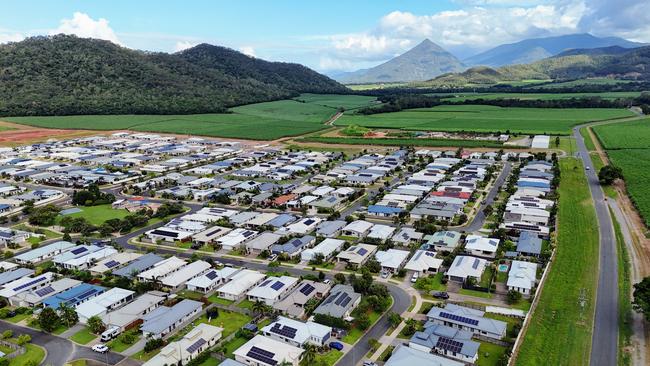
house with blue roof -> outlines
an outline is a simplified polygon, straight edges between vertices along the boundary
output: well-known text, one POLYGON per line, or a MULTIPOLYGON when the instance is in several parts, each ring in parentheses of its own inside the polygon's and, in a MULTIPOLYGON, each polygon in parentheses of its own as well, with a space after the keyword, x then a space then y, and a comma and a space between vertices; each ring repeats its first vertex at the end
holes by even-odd
POLYGON ((519 238, 517 242, 517 246, 516 250, 520 255, 537 257, 541 254, 542 246, 542 239, 535 233, 527 231, 522 231, 519 238))
POLYGON ((60 306, 61 302, 71 307, 75 307, 105 292, 106 288, 100 286, 82 283, 70 289, 47 298, 42 302, 44 306, 57 310, 60 306))
POLYGON ((275 244, 271 246, 271 252, 274 254, 280 254, 284 253, 291 257, 299 254, 305 249, 309 246, 315 243, 315 237, 310 235, 306 235, 298 238, 293 238, 282 244, 275 244))
POLYGON ((367 210, 369 215, 384 217, 392 217, 398 215, 404 211, 402 208, 389 206, 379 205, 369 205, 367 210))

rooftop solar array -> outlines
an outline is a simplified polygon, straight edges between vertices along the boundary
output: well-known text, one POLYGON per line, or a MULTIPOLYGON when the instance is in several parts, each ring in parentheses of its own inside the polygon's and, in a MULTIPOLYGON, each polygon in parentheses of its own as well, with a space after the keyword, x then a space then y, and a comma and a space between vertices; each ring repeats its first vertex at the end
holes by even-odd
POLYGON ((249 357, 262 362, 266 364, 272 365, 276 365, 277 361, 272 358, 276 355, 274 353, 267 351, 257 347, 253 346, 247 353, 247 357, 249 357))
POLYGON ((31 286, 32 286, 35 284, 45 280, 46 278, 47 277, 43 276, 23 284, 13 289, 13 291, 19 291, 31 286))
POLYGON ((272 280, 267 280, 263 282, 260 286, 261 287, 267 286, 271 281, 272 283, 272 280))
POLYGON ((477 269, 480 262, 480 260, 479 259, 475 259, 473 265, 472 263, 472 268, 475 269, 477 269))
POLYGON ((106 261, 105 266, 108 268, 112 268, 118 266, 120 263, 114 260, 111 260, 107 262, 106 261))
POLYGON ((441 317, 452 320, 472 325, 476 326, 479 322, 478 320, 472 319, 466 317, 460 316, 457 315, 444 312, 441 312, 440 315, 441 317))
POLYGON ((35 291, 36 295, 40 296, 38 297, 43 297, 55 291, 51 286, 47 286, 47 287, 42 288, 35 291))
POLYGON ((316 221, 312 219, 308 219, 304 221, 304 224, 308 226, 314 223, 316 221))
POLYGON ((83 300, 89 297, 98 292, 98 290, 93 288, 75 297, 78 298, 76 299, 83 300))
POLYGON ((200 338, 186 349, 188 353, 193 353, 197 350, 202 346, 207 343, 203 338, 200 338))
POLYGON ((316 288, 309 284, 305 284, 300 290, 300 292, 306 296, 309 296, 315 289, 316 288))
POLYGON ((275 323, 273 327, 272 327, 270 331, 279 335, 292 339, 294 339, 296 335, 297 331, 298 330, 294 328, 289 326, 283 326, 279 323, 275 323))
POLYGON ((364 255, 368 252, 365 248, 359 248, 357 252, 358 254, 363 256, 364 255))
POLYGON ((72 254, 77 255, 84 252, 88 250, 86 247, 81 247, 71 250, 71 252, 72 254))
POLYGON ((463 343, 444 337, 439 337, 436 346, 436 348, 440 348, 447 351, 450 351, 454 353, 459 353, 463 347, 463 343))
POLYGON ((284 283, 283 283, 280 281, 276 281, 271 287, 272 289, 277 291, 284 287, 284 283))
MULTIPOLYGON (((343 293, 341 293, 341 297, 340 295, 335 302, 335 305, 344 306, 342 303, 344 300, 348 300, 349 303, 349 297, 347 294, 343 293)), ((347 305, 347 302, 346 303, 347 305)))
POLYGON ((206 276, 208 279, 213 280, 218 276, 216 272, 215 271, 211 271, 207 273, 206 276))

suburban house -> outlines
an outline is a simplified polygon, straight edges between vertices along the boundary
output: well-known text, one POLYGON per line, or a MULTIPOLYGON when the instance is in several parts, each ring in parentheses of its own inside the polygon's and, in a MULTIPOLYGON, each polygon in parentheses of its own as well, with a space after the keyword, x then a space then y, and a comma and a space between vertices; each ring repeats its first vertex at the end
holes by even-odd
POLYGON ((465 241, 465 251, 473 255, 481 257, 495 257, 500 241, 499 239, 489 238, 484 237, 477 235, 468 235, 465 241))
POLYGON ((202 275, 189 280, 186 284, 188 290, 199 292, 206 294, 210 293, 223 284, 231 280, 232 276, 240 270, 232 267, 224 267, 221 269, 211 269, 202 275))
POLYGON ((210 263, 200 260, 190 263, 164 277, 160 280, 162 284, 172 290, 172 291, 180 289, 184 287, 186 282, 203 274, 212 268, 210 263))
POLYGON ((449 280, 459 282, 464 282, 470 277, 479 282, 487 264, 487 261, 483 259, 469 256, 465 256, 457 255, 447 271, 446 275, 449 280))
POLYGON ((136 325, 142 317, 162 305, 166 298, 167 294, 155 291, 151 291, 140 296, 131 302, 122 307, 113 310, 102 316, 102 321, 107 328, 116 327, 123 331, 136 325))
POLYGON ((358 238, 362 238, 367 235, 374 224, 367 221, 361 220, 357 220, 352 222, 345 226, 342 230, 342 235, 347 236, 358 238))
POLYGON ((155 366, 182 365, 186 364, 203 352, 211 348, 221 339, 223 328, 217 327, 204 323, 200 323, 186 334, 179 340, 170 343, 160 350, 161 351, 142 366, 155 366))
POLYGON ((473 332, 463 330, 446 326, 440 324, 426 323, 423 331, 416 332, 411 338, 409 342, 409 347, 425 352, 443 355, 467 363, 473 364, 477 362, 480 343, 472 340, 473 332))
POLYGON ((383 366, 402 366, 406 365, 411 366, 464 366, 465 363, 457 361, 413 348, 402 345, 398 345, 394 350, 391 356, 383 366))
POLYGON ((440 251, 446 251, 450 252, 454 250, 460 243, 461 237, 461 233, 453 231, 439 231, 431 235, 424 236, 424 244, 422 245, 422 249, 440 251))
POLYGON ((202 303, 197 301, 185 299, 171 307, 163 306, 159 307, 143 316, 143 323, 140 328, 146 338, 160 339, 188 321, 192 318, 200 313, 202 309, 202 303))
POLYGON ((412 271, 420 274, 437 273, 442 265, 443 261, 442 259, 436 257, 434 252, 423 250, 417 250, 407 263, 404 268, 409 271, 412 271))
POLYGON ((273 339, 261 335, 257 335, 232 353, 236 360, 246 365, 257 366, 275 366, 281 364, 288 364, 294 366, 298 366, 304 350, 298 347, 273 339))
POLYGON ((365 244, 357 244, 341 252, 336 256, 338 262, 342 262, 354 265, 359 266, 363 265, 377 250, 377 246, 373 245, 365 244))
POLYGON ((35 271, 29 268, 18 268, 7 270, 3 268, 4 272, 0 272, 0 289, 4 285, 11 282, 19 279, 23 277, 31 276, 35 271))
POLYGON ((186 265, 188 263, 186 261, 175 256, 173 256, 156 263, 149 269, 138 274, 137 277, 139 280, 146 281, 156 281, 161 279, 178 270, 186 265))
POLYGON ((376 251, 375 256, 376 260, 381 264, 382 270, 387 271, 391 273, 395 273, 400 270, 407 260, 410 254, 408 251, 392 249, 388 249, 387 251, 376 251))
POLYGON ((531 295, 531 290, 535 287, 538 264, 534 263, 515 260, 511 262, 510 269, 508 273, 507 286, 508 290, 514 290, 526 295, 531 295))
POLYGON ((298 284, 298 278, 287 276, 282 276, 280 277, 269 277, 258 285, 246 293, 249 300, 254 302, 261 301, 268 305, 272 306, 281 299, 298 284))
POLYGON ((332 221, 324 221, 318 226, 316 231, 316 235, 331 238, 338 236, 341 232, 342 228, 346 226, 346 222, 342 220, 336 220, 332 221))
POLYGON ((90 300, 78 305, 75 309, 78 315, 80 324, 81 323, 85 325, 89 318, 95 316, 99 316, 101 317, 105 315, 110 311, 115 309, 131 301, 135 295, 134 291, 124 289, 115 287, 110 289, 91 299, 90 300))
POLYGON ((130 278, 136 276, 140 273, 152 268, 156 264, 164 260, 163 258, 153 253, 147 253, 134 260, 125 266, 112 271, 114 275, 126 277, 130 278))
POLYGON ((49 284, 48 286, 36 288, 31 290, 18 293, 8 299, 10 304, 17 307, 34 307, 42 303, 47 298, 68 290, 82 283, 80 281, 64 277, 49 284))
POLYGON ((315 310, 313 314, 322 314, 339 318, 348 318, 353 310, 358 306, 361 300, 361 295, 355 292, 352 286, 340 284, 338 284, 333 287, 328 296, 315 310))
POLYGON ((337 239, 327 238, 312 248, 305 249, 301 254, 301 261, 310 261, 314 260, 317 255, 320 254, 323 256, 323 260, 326 261, 330 259, 336 252, 340 251, 343 246, 345 241, 337 239))
POLYGON ((231 251, 235 249, 243 246, 244 244, 258 235, 257 231, 250 230, 241 228, 237 228, 218 238, 216 242, 221 245, 224 250, 231 251))
POLYGON ((327 341, 330 337, 332 331, 331 327, 319 324, 311 321, 303 322, 280 316, 273 322, 261 329, 262 334, 270 338, 298 347, 302 347, 306 344, 312 344, 320 347, 325 346, 327 341))
POLYGON ((316 239, 314 236, 308 235, 304 236, 290 239, 284 243, 280 244, 275 244, 271 246, 271 252, 274 254, 285 254, 291 257, 298 255, 306 248, 314 243, 316 239))
POLYGON ((13 257, 12 260, 19 264, 35 264, 49 259, 75 247, 75 244, 65 241, 59 241, 54 243, 39 247, 13 257))
POLYGON ((427 318, 429 322, 471 332, 475 334, 499 340, 506 335, 507 322, 505 322, 484 317, 484 312, 479 310, 448 303, 444 308, 434 307, 427 313, 427 318))
POLYGON ((8 299, 21 293, 47 287, 55 278, 55 274, 51 272, 47 272, 34 277, 29 277, 25 276, 4 284, 0 290, 0 296, 8 299))
POLYGON ((130 252, 118 252, 100 261, 93 266, 88 269, 93 274, 102 274, 106 272, 113 271, 124 265, 129 263, 137 259, 142 256, 142 254, 130 252))
POLYGON ((252 288, 261 282, 266 276, 259 272, 246 269, 242 269, 230 277, 230 281, 218 288, 217 293, 219 297, 229 300, 234 301, 238 300, 244 296, 252 288))
POLYGON ((521 255, 526 256, 537 257, 541 254, 542 246, 542 239, 537 235, 531 232, 526 231, 522 231, 518 239, 516 251, 521 255))
POLYGON ((77 286, 71 288, 67 290, 48 297, 42 301, 43 305, 57 310, 62 302, 68 306, 73 307, 79 306, 78 305, 90 300, 106 291, 106 288, 100 286, 82 283, 77 286))
POLYGON ((216 240, 229 233, 232 229, 224 227, 218 226, 212 226, 205 230, 193 235, 192 237, 192 241, 197 244, 201 245, 205 245, 212 244, 216 242, 216 240))
POLYGON ((300 284, 293 289, 285 298, 277 302, 272 307, 283 314, 297 318, 302 318, 305 314, 305 306, 310 299, 322 299, 330 292, 330 286, 324 283, 307 280, 303 280, 300 284))
POLYGON ((251 240, 246 244, 247 253, 259 255, 262 252, 269 249, 273 245, 282 239, 282 235, 271 232, 264 232, 255 238, 251 240))

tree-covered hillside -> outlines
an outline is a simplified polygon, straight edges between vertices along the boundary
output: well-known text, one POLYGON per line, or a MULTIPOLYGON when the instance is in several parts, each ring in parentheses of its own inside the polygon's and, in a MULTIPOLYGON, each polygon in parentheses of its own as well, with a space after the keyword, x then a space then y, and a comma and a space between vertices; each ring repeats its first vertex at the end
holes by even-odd
POLYGON ((202 45, 178 54, 150 53, 123 48, 107 41, 62 35, 46 37, 36 37, 0 46, 0 116, 35 115, 116 114, 176 114, 222 112, 230 106, 288 98, 303 92, 330 93, 346 92, 346 88, 336 82, 301 65, 270 62, 254 59, 237 52, 219 47, 202 45), (210 58, 206 54, 219 56, 210 58))

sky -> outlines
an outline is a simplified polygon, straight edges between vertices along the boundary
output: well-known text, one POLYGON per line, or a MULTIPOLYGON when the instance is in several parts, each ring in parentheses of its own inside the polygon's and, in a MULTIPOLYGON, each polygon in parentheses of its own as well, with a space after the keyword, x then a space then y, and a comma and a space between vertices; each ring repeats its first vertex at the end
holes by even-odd
POLYGON ((109 40, 128 48, 152 51, 177 52, 200 43, 210 43, 229 47, 255 57, 276 61, 297 62, 322 72, 348 71, 374 66, 404 52, 428 38, 462 59, 495 46, 528 38, 587 32, 599 36, 617 36, 640 42, 650 42, 650 0, 376 0, 263 0, 163 1, 141 0, 83 1, 61 0, 55 1, 3 0, 0 15, 0 43, 15 42, 31 36, 63 33, 109 40))

